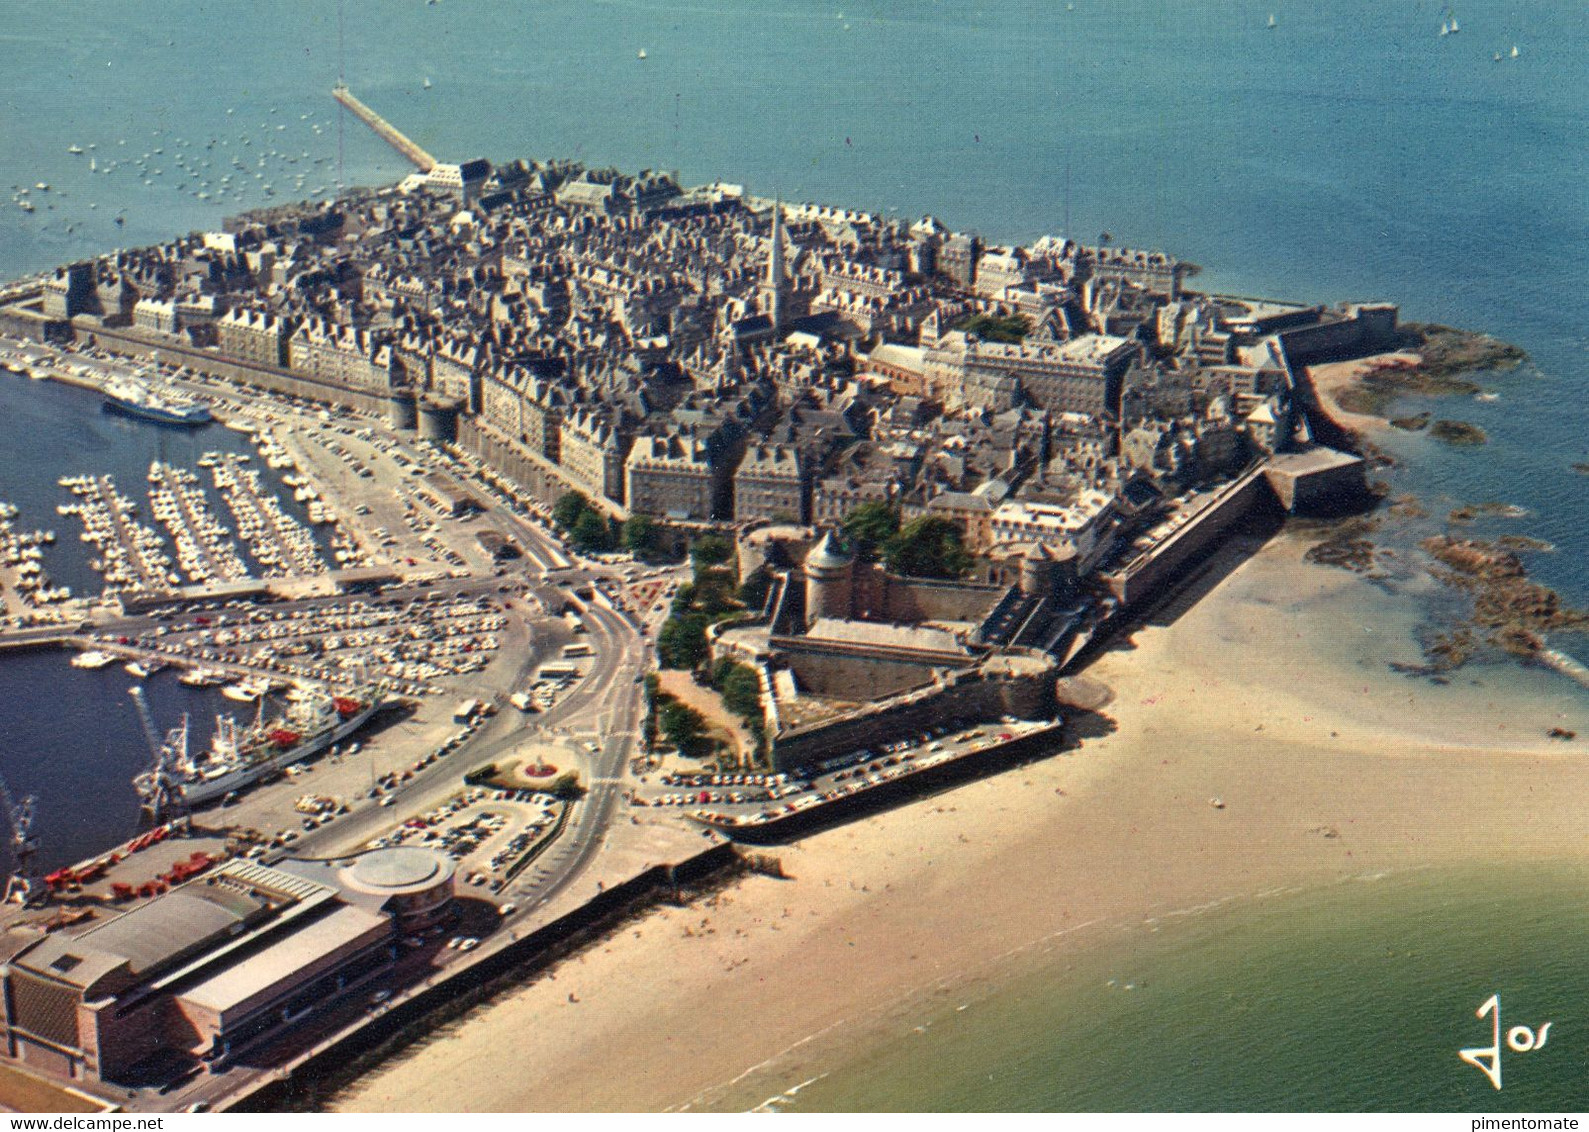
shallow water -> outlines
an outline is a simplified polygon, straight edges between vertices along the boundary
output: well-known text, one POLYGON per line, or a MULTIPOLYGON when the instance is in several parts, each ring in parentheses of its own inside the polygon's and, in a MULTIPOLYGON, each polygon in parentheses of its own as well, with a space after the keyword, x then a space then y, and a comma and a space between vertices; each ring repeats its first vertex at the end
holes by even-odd
MULTIPOLYGON (((1589 979, 1577 957, 1589 922, 1584 865, 1445 869, 1353 878, 1322 890, 1249 899, 1112 931, 1110 940, 1073 958, 1060 942, 1038 967, 983 997, 941 996, 888 1040, 864 1052, 834 1050, 832 1060, 816 1057, 818 1079, 773 1104, 792 1111, 861 1110, 1261 1111, 1278 1110, 1448 1111, 1575 1110, 1587 1099, 1582 1073, 1589 1056, 1589 979), (1514 1026, 1551 1024, 1543 1047, 1524 1053, 1503 1049, 1501 1092, 1457 1052, 1489 1044, 1490 1023, 1474 1013, 1492 993, 1501 996, 1503 1035, 1514 1026)), ((750 1104, 773 1097, 753 1078, 735 1098, 750 1104)))

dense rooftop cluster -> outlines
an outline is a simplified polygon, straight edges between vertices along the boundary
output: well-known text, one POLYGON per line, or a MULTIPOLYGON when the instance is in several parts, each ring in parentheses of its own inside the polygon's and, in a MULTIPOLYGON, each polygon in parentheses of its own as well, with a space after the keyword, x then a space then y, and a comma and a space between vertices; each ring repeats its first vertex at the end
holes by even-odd
POLYGON ((727 183, 684 189, 665 173, 630 175, 563 162, 491 166, 479 161, 435 168, 388 189, 347 194, 333 204, 279 207, 230 219, 223 229, 62 269, 45 287, 43 314, 97 320, 350 395, 458 407, 460 438, 544 495, 575 489, 612 514, 643 513, 679 521, 783 520, 832 524, 863 502, 889 502, 908 515, 936 512, 964 523, 973 550, 1033 529, 1032 510, 1103 507, 1134 482, 1171 489, 1228 475, 1253 457, 1286 445, 1295 427, 1287 360, 1275 335, 1290 326, 1346 321, 1342 312, 1222 299, 1183 289, 1192 267, 1163 255, 1046 237, 1026 247, 994 246, 928 218, 912 223, 858 211, 756 199, 727 183))

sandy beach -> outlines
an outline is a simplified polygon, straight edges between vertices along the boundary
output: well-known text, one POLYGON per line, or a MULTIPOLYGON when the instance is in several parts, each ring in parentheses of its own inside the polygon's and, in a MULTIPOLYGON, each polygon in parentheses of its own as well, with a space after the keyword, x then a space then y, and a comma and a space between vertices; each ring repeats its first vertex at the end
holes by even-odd
POLYGON ((1340 395, 1358 384, 1359 380, 1374 370, 1393 362, 1417 363, 1420 359, 1416 353, 1403 351, 1338 362, 1316 364, 1306 369, 1320 403, 1332 418, 1346 428, 1358 432, 1370 433, 1387 428, 1387 422, 1380 417, 1347 411, 1339 402, 1340 395))
POLYGON ((1344 571, 1304 563, 1305 540, 1283 534, 1234 569, 1196 603, 1178 602, 1173 623, 1147 625, 1087 670, 1115 692, 1103 711, 1115 728, 1059 755, 779 849, 789 880, 750 877, 697 906, 658 910, 383 1067, 336 1100, 339 1111, 738 1109, 820 1073, 847 1044, 861 1045, 985 989, 1046 954, 1117 945, 1124 931, 1175 912, 1379 872, 1501 858, 1571 858, 1584 853, 1580 800, 1589 789, 1589 759, 1543 733, 1555 724, 1589 735, 1582 691, 1550 674, 1466 668, 1447 687, 1390 673, 1386 661, 1418 661, 1409 602, 1344 571))

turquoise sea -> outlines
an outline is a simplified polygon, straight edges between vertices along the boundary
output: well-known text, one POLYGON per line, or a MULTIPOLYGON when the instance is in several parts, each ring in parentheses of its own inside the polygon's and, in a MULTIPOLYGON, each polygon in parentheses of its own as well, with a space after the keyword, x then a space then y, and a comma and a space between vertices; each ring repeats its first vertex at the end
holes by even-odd
MULTIPOLYGON (((1552 865, 1537 868, 1436 870, 1352 879, 1322 890, 1241 901, 1206 913, 1130 928, 1111 944, 1066 960, 1062 948, 983 998, 960 993, 926 1002, 892 1038, 840 1058, 807 1057, 816 1066, 777 1086, 797 1090, 767 1105, 787 1111, 866 1110, 945 1111, 1580 1111, 1587 1097, 1589 984, 1580 963, 1589 913, 1583 897, 1589 868, 1552 865), (1492 1045, 1492 1021, 1475 1013, 1492 994, 1501 1001, 1502 1091, 1457 1052, 1492 1045), (1545 1044, 1516 1035, 1525 1052, 1506 1047, 1508 1032, 1522 1024, 1545 1044)), ((757 1076, 735 1095, 751 1105, 776 1097, 757 1076)))
MULTIPOLYGON (((1392 487, 1422 495, 1437 518, 1457 503, 1502 500, 1527 508, 1527 518, 1478 525, 1551 541, 1530 569, 1572 602, 1589 606, 1589 482, 1570 468, 1589 453, 1581 407, 1589 350, 1584 296, 1589 293, 1589 8, 1547 0, 1502 0, 1461 6, 1461 33, 1439 36, 1446 5, 1429 0, 1060 0, 974 4, 908 0, 686 0, 682 2, 383 0, 161 4, 11 0, 1 17, 0 276, 33 272, 72 258, 216 225, 225 214, 337 183, 388 183, 408 170, 356 122, 341 123, 328 91, 341 73, 357 94, 441 158, 577 157, 594 164, 675 169, 686 182, 733 180, 756 192, 939 218, 998 242, 1058 233, 1163 249, 1205 266, 1201 287, 1303 300, 1393 299, 1408 318, 1480 328, 1526 347, 1533 363, 1489 382, 1498 400, 1442 402, 1437 412, 1481 425, 1492 439, 1485 449, 1447 449, 1416 435, 1396 438, 1392 487), (40 205, 30 216, 9 201, 25 186, 40 205)), ((890 1041, 796 1095, 795 1108, 1380 1108, 1583 1107, 1585 874, 1555 867, 1487 874, 1418 873, 1209 913, 1122 943, 1123 966, 1038 970, 918 1033, 890 1041), (1470 1011, 1499 991, 1508 1022, 1556 1022, 1546 1049, 1509 1056, 1502 1095, 1454 1053, 1484 1030, 1470 1011)), ((33 710, 0 720, 0 768, 23 789, 50 792, 52 760, 76 760, 69 809, 97 764, 65 733, 38 740, 33 710)), ((23 444, 0 443, 0 499, 43 494, 23 444)), ((0 669, 10 704, 35 706, 51 675, 0 669)), ((126 793, 125 755, 104 763, 105 792, 126 793)), ((51 691, 94 703, 89 684, 51 691)), ((97 430, 96 444, 132 443, 97 430)))

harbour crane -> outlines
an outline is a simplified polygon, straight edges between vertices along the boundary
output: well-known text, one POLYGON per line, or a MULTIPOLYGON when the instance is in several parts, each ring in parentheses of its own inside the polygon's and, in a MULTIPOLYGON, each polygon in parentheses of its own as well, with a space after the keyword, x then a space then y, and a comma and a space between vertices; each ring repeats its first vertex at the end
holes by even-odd
POLYGON ((149 769, 134 781, 153 825, 157 825, 166 820, 167 812, 176 805, 178 797, 171 787, 174 765, 186 757, 187 719, 163 741, 154 721, 141 683, 130 689, 153 761, 149 769))
POLYGON ((32 860, 39 847, 39 840, 32 832, 36 799, 33 795, 24 796, 19 803, 4 778, 0 775, 0 805, 3 805, 10 834, 9 844, 15 860, 15 870, 7 884, 4 897, 5 903, 29 903, 39 890, 32 869, 32 860))

